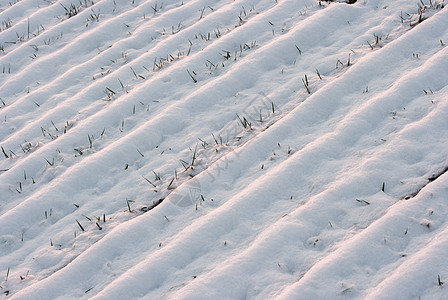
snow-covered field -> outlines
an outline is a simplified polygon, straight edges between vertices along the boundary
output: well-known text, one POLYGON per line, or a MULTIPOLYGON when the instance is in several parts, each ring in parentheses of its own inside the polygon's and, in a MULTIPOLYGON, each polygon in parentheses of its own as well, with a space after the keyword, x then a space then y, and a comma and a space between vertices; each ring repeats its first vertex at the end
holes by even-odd
POLYGON ((0 0, 0 297, 4 299, 448 299, 448 131, 448 9, 439 0, 358 0, 355 4, 309 0, 158 0, 0 0))

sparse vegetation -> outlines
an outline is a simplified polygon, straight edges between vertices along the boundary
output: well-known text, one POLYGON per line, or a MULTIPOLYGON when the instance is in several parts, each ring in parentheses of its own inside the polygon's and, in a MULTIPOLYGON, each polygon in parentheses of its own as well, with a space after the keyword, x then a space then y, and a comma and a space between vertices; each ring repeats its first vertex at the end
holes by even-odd
MULTIPOLYGON (((168 266, 164 272, 174 280, 158 285, 137 275, 140 269, 150 277, 159 272, 159 264, 141 262, 158 260, 175 263, 176 269, 193 266, 197 255, 231 261, 236 252, 245 263, 266 265, 255 278, 274 278, 262 291, 268 296, 280 277, 300 276, 324 255, 328 263, 315 270, 325 295, 382 297, 384 289, 367 290, 357 282, 372 279, 372 271, 399 290, 404 286, 395 274, 383 277, 384 261, 396 263, 398 274, 414 275, 402 261, 410 261, 419 250, 414 241, 431 239, 420 258, 426 263, 422 271, 435 276, 424 284, 433 295, 444 295, 444 272, 429 268, 440 245, 447 216, 442 204, 446 154, 443 92, 446 88, 444 15, 443 1, 419 0, 410 4, 403 0, 382 6, 356 1, 315 1, 306 5, 291 1, 262 1, 251 7, 247 3, 192 1, 116 1, 66 0, 55 3, 13 0, 2 7, 0 25, 0 249, 3 256, 1 291, 5 296, 31 298, 37 286, 44 288, 50 298, 96 295, 124 290, 131 299, 139 293, 160 299, 160 291, 193 298, 199 293, 212 295, 217 282, 202 286, 205 264, 186 279, 173 275, 168 266), (95 275, 73 281, 73 273, 89 261, 98 262, 95 275), (361 257, 366 266, 360 271, 357 263, 367 245, 392 251, 376 251, 375 262, 369 255, 361 257), (130 290, 123 276, 109 284, 121 272, 127 272, 137 288, 130 290), (76 282, 78 289, 57 285, 53 273, 63 282, 76 282), (341 277, 339 265, 342 261, 354 272, 341 277), (343 282, 328 285, 327 278, 344 278, 343 282), (275 259, 265 255, 266 249, 277 249, 275 259), (91 254, 104 255, 104 262, 92 259, 91 254), (353 259, 340 256, 348 248, 353 259), (280 276, 264 276, 274 269, 280 276), (250 252, 236 251, 247 244, 250 252), (305 256, 290 255, 297 250, 305 256)), ((235 265, 214 261, 217 278, 231 277, 242 282, 243 292, 248 271, 235 272, 235 265)), ((298 285, 287 287, 288 295, 306 297, 309 276, 304 276, 298 285)), ((223 298, 230 296, 224 281, 218 283, 223 298)), ((250 289, 250 296, 261 297, 258 289, 250 289)), ((405 288, 414 293, 412 285, 405 288)))

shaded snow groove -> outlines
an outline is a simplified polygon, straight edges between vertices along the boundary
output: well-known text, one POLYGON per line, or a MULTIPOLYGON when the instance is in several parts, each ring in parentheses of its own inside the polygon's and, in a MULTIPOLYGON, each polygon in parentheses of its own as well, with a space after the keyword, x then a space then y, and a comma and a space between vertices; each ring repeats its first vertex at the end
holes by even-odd
POLYGON ((447 172, 448 172, 448 167, 446 167, 440 171, 436 173, 427 178, 427 183, 425 184, 420 188, 416 191, 404 197, 404 200, 407 200, 415 197, 429 184, 430 184, 436 180, 447 172))

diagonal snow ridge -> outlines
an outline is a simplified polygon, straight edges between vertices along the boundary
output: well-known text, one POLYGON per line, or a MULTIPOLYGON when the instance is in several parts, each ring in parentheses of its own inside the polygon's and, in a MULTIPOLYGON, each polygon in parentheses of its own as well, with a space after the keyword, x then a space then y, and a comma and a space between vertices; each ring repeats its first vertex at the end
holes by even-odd
POLYGON ((0 275, 0 293, 6 299, 347 299, 443 299, 448 267, 445 261, 448 231, 446 202, 447 168, 448 60, 448 12, 441 1, 428 2, 365 0, 352 4, 311 0, 117 1, 21 1, 0 4, 0 195, 0 275))

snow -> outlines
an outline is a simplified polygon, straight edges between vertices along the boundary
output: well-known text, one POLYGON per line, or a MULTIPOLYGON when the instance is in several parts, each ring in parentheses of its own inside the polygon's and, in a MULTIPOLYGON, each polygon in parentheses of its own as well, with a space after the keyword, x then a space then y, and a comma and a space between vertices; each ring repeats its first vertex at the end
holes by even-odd
POLYGON ((144 1, 68 1, 18 0, 0 3, 0 253, 0 293, 6 299, 434 299, 446 299, 448 232, 447 190, 448 145, 448 11, 442 1, 362 0, 350 5, 344 1, 284 0, 144 1))

